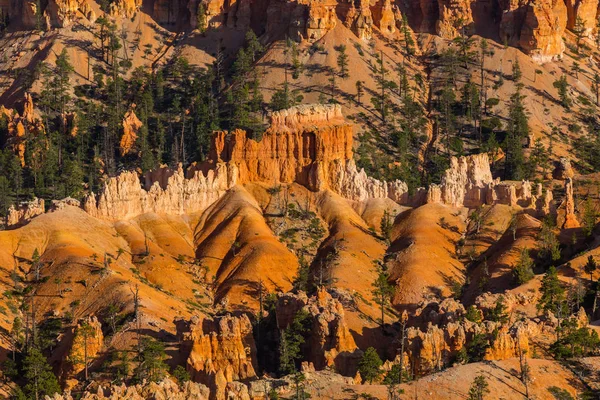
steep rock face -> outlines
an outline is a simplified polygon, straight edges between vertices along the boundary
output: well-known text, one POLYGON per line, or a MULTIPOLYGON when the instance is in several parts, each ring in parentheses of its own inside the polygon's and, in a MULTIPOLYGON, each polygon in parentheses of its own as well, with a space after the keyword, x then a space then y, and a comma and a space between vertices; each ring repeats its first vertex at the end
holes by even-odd
POLYGON ((43 199, 34 198, 33 200, 22 204, 17 207, 11 205, 8 210, 6 220, 6 225, 11 228, 20 226, 31 220, 33 218, 44 213, 45 211, 45 205, 43 199))
POLYGON ((313 364, 315 369, 320 370, 326 367, 335 367, 335 370, 343 375, 353 375, 356 371, 357 364, 363 352, 358 348, 345 322, 344 311, 342 304, 331 296, 325 289, 320 289, 315 296, 308 298, 304 293, 296 294, 287 293, 280 296, 277 302, 276 308, 277 324, 279 329, 285 329, 292 321, 297 312, 303 309, 309 313, 311 320, 311 326, 305 346, 304 356, 307 361, 313 364))
POLYGON ((235 177, 229 177, 226 165, 220 164, 213 170, 209 170, 206 175, 199 171, 193 171, 192 176, 186 179, 181 165, 177 171, 173 171, 163 168, 153 173, 163 177, 162 179, 148 182, 146 189, 142 188, 139 177, 135 171, 125 172, 105 182, 102 192, 97 198, 93 192, 83 200, 83 209, 94 217, 112 220, 128 219, 149 212, 177 215, 202 211, 225 193, 235 182, 235 177), (165 172, 160 175, 156 172, 165 172))
POLYGON ((25 164, 25 154, 26 146, 25 137, 28 132, 36 136, 45 134, 45 130, 41 119, 35 111, 32 98, 30 94, 26 93, 24 97, 23 108, 21 115, 15 110, 6 108, 0 105, 0 117, 5 118, 7 122, 8 134, 6 147, 19 157, 23 167, 25 164))
MULTIPOLYGON (((119 399, 122 400, 140 400, 152 398, 155 399, 186 400, 190 399, 205 400, 209 400, 209 391, 208 387, 190 381, 184 382, 180 385, 169 378, 166 378, 160 382, 151 382, 130 386, 123 384, 119 385, 99 386, 95 392, 87 391, 80 397, 74 397, 78 399, 85 400, 119 399)), ((55 394, 51 400, 74 400, 69 391, 67 391, 62 395, 55 394)))
POLYGON ((499 360, 518 356, 519 350, 529 351, 529 339, 540 333, 540 329, 536 324, 529 321, 518 321, 513 323, 503 324, 497 322, 485 321, 479 324, 469 321, 464 318, 466 311, 461 304, 452 299, 447 299, 439 303, 431 303, 416 312, 421 322, 421 327, 411 327, 406 330, 406 351, 403 356, 409 361, 413 370, 420 374, 426 374, 450 365, 455 360, 457 355, 476 334, 482 334, 490 340, 490 346, 485 353, 485 360, 499 360))
POLYGON ((517 185, 513 183, 502 182, 498 179, 494 180, 491 173, 488 155, 484 153, 459 158, 452 157, 449 168, 445 172, 440 185, 432 184, 426 194, 426 203, 440 203, 458 207, 467 207, 472 208, 487 204, 499 203, 514 206, 519 205, 523 207, 543 209, 548 205, 538 202, 538 198, 532 192, 530 181, 524 181, 517 185))
POLYGON ((78 324, 74 333, 74 339, 68 357, 70 368, 65 373, 69 375, 76 375, 85 369, 86 353, 88 364, 94 359, 102 348, 104 338, 100 323, 95 316, 90 316, 84 321, 78 324))
POLYGON ((525 19, 521 31, 519 46, 535 60, 541 63, 549 61, 561 56, 565 47, 562 36, 567 25, 567 8, 563 0, 537 0, 529 3, 526 7, 525 19))
POLYGON ((318 2, 314 1, 309 3, 308 12, 308 18, 306 24, 306 36, 309 41, 315 41, 320 39, 328 32, 336 26, 337 18, 335 9, 338 1, 318 2))
POLYGON ((194 381, 206 384, 211 388, 211 398, 219 400, 227 398, 225 394, 227 383, 256 377, 256 350, 252 328, 252 324, 246 315, 238 317, 228 315, 212 319, 195 317, 191 322, 188 332, 183 334, 184 344, 190 348, 190 353, 187 362, 187 369, 194 381))
POLYGON ((155 21, 164 25, 176 25, 185 22, 183 16, 187 15, 187 0, 154 0, 152 15, 155 21))
POLYGON ((580 225, 578 220, 575 214, 575 203, 573 195, 573 183, 571 178, 567 178, 565 181, 565 196, 564 205, 565 213, 564 222, 562 226, 563 229, 578 228, 580 225))
POLYGON ((568 178, 573 178, 575 174, 573 169, 571 165, 570 159, 566 157, 561 157, 553 173, 553 178, 555 179, 564 180, 568 178))
POLYGON ((163 168, 147 173, 143 189, 136 172, 125 172, 108 180, 99 196, 90 195, 83 202, 84 209, 96 217, 115 220, 129 218, 148 212, 171 214, 181 214, 202 211, 222 196, 224 192, 238 183, 261 182, 276 185, 296 182, 316 191, 330 189, 351 200, 364 200, 368 198, 390 198, 397 202, 408 202, 407 185, 400 181, 387 182, 368 177, 364 170, 358 171, 353 160, 352 145, 352 126, 345 122, 339 106, 305 105, 274 113, 271 118, 271 125, 258 142, 248 137, 246 132, 239 130, 230 133, 217 131, 213 138, 210 161, 202 165, 193 165, 185 174, 181 167, 176 171, 163 168))
POLYGON ((472 1, 468 0, 438 0, 439 12, 439 18, 436 23, 436 33, 444 38, 452 39, 459 35, 460 31, 464 30, 466 34, 472 34, 473 28, 472 1))
POLYGON ((142 4, 142 0, 116 0, 110 4, 110 13, 112 17, 121 16, 127 18, 132 18, 135 14, 141 8, 142 4))
POLYGON ((368 0, 358 0, 358 6, 356 10, 356 16, 351 23, 351 27, 353 31, 359 39, 367 40, 371 38, 372 36, 373 17, 370 9, 370 5, 368 0))
POLYGON ((134 106, 127 111, 124 117, 122 122, 123 130, 123 134, 120 141, 120 150, 121 156, 126 155, 133 151, 137 140, 139 131, 142 126, 142 122, 139 120, 134 111, 134 106))
POLYGON ((450 164, 450 168, 446 170, 441 183, 441 202, 455 206, 481 204, 485 199, 485 192, 488 184, 493 181, 490 169, 489 159, 486 153, 476 155, 457 158, 453 157, 450 164))
POLYGON ((339 106, 307 105, 273 113, 270 127, 264 134, 260 142, 248 138, 246 132, 237 130, 228 135, 226 132, 217 132, 211 152, 213 160, 224 162, 237 171, 239 183, 252 182, 256 181, 274 184, 297 182, 315 191, 330 189, 351 200, 363 200, 370 197, 399 199, 404 198, 408 188, 400 181, 384 182, 368 177, 364 171, 358 171, 353 161, 352 142, 352 126, 345 122, 339 106))
POLYGON ((391 0, 381 0, 373 9, 373 19, 375 23, 379 28, 382 33, 389 35, 393 34, 396 30, 396 15, 392 6, 391 0))
POLYGON ((578 18, 582 24, 582 32, 583 36, 591 36, 596 27, 597 21, 596 17, 599 3, 599 0, 565 0, 567 11, 567 28, 572 30, 576 28, 578 18))

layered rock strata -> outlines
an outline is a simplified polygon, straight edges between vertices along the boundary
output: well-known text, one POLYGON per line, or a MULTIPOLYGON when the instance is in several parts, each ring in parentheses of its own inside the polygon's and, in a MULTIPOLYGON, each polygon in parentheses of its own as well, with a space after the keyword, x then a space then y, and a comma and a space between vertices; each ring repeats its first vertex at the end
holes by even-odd
POLYGON ((29 133, 35 136, 44 135, 45 131, 42 121, 38 114, 34 110, 34 106, 32 98, 30 94, 26 93, 24 97, 23 106, 23 110, 20 115, 16 110, 6 108, 0 104, 0 117, 5 119, 7 123, 7 129, 8 133, 6 147, 19 157, 23 167, 25 164, 25 157, 26 145, 25 136, 29 133))
POLYGON ((226 398, 226 392, 229 383, 240 380, 247 380, 256 377, 256 349, 254 340, 252 324, 246 314, 239 317, 227 315, 212 319, 198 317, 194 317, 189 326, 188 331, 183 333, 183 347, 189 349, 189 355, 187 361, 187 369, 193 381, 207 384, 211 389, 211 399, 221 400, 226 398))
POLYGON ((91 363, 98 354, 102 348, 104 336, 102 332, 101 324, 95 316, 91 316, 79 323, 75 329, 73 342, 67 358, 70 366, 69 370, 65 372, 69 375, 76 375, 85 369, 85 362, 91 363))
POLYGON ((531 353, 529 340, 540 333, 540 328, 537 324, 527 320, 503 324, 498 322, 487 321, 476 323, 465 319, 466 312, 462 304, 452 299, 445 299, 441 303, 429 304, 416 313, 421 322, 422 327, 409 327, 406 332, 406 340, 404 357, 410 365, 410 369, 418 374, 427 374, 451 365, 456 359, 459 352, 463 351, 475 335, 483 335, 489 342, 489 346, 486 350, 484 358, 488 360, 498 360, 517 357, 520 351, 531 353))
POLYGON ((352 127, 344 121, 340 106, 307 105, 273 113, 270 128, 265 132, 261 141, 250 139, 245 131, 237 130, 231 133, 216 132, 213 139, 210 162, 193 166, 185 173, 180 166, 177 171, 164 168, 147 173, 144 188, 136 172, 125 172, 108 180, 99 196, 91 194, 83 201, 83 208, 93 216, 111 220, 128 219, 144 213, 151 212, 178 215, 202 211, 217 200, 229 189, 235 185, 250 182, 261 182, 272 185, 299 183, 315 191, 330 189, 349 199, 359 201, 371 198, 389 198, 399 203, 408 202, 408 186, 401 181, 385 182, 367 176, 364 170, 358 170, 353 160, 352 145, 352 127))
POLYGON ((333 366, 337 372, 347 376, 355 374, 358 362, 363 353, 358 348, 346 324, 343 305, 329 294, 325 289, 320 289, 316 295, 309 298, 302 292, 298 294, 287 293, 280 296, 276 306, 277 325, 280 330, 287 328, 299 310, 305 310, 310 317, 310 327, 305 344, 304 358, 318 370, 333 366))
POLYGON ((33 218, 44 213, 45 211, 45 204, 43 199, 34 198, 33 200, 23 203, 17 207, 13 206, 10 206, 7 213, 6 222, 7 227, 12 228, 20 226, 26 223, 33 218))

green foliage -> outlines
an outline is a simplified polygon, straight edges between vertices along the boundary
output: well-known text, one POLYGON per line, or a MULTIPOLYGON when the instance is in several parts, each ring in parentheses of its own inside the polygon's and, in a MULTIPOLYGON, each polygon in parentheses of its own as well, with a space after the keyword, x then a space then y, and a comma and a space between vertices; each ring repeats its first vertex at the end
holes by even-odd
POLYGON ((468 400, 483 400, 485 397, 485 395, 490 393, 489 385, 483 375, 480 375, 475 378, 470 387, 468 395, 468 400))
POLYGON ((575 317, 562 320, 559 328, 557 329, 559 334, 559 339, 551 346, 551 350, 556 358, 561 359, 594 355, 599 354, 600 338, 597 331, 584 327, 578 328, 578 321, 575 317))
POLYGON ((276 91, 273 95, 271 99, 270 106, 273 111, 283 110, 294 106, 302 102, 303 96, 299 94, 299 91, 295 90, 290 90, 289 84, 286 82, 284 82, 281 88, 276 91))
POLYGON ((182 384, 185 382, 190 381, 190 375, 188 371, 181 365, 177 365, 172 374, 177 380, 178 383, 182 384))
POLYGON ((297 371, 297 363, 302 357, 302 346, 305 342, 304 334, 309 330, 310 314, 305 310, 303 309, 297 312, 289 326, 282 330, 281 333, 279 345, 279 369, 282 374, 290 374, 297 371))
POLYGON ((598 268, 598 266, 593 256, 589 255, 586 263, 584 266, 584 271, 588 274, 590 275, 590 283, 594 282, 593 281, 593 274, 598 268))
POLYGON ((504 166, 504 179, 509 180, 521 180, 524 176, 524 165, 523 142, 529 135, 528 119, 525 107, 523 101, 524 97, 521 93, 518 87, 516 91, 511 97, 509 104, 509 113, 506 137, 503 146, 506 154, 504 166))
POLYGON ((568 110, 572 107, 572 101, 569 95, 568 90, 569 86, 566 77, 566 75, 562 75, 559 79, 554 82, 553 85, 557 90, 559 95, 560 101, 563 107, 568 110))
POLYGON ((552 386, 547 389, 549 393, 553 396, 555 400, 575 400, 567 390, 565 389, 560 388, 556 386, 552 386))
POLYGON ((556 268, 552 266, 543 277, 540 290, 541 296, 537 305, 538 310, 549 311, 555 313, 559 313, 564 305, 565 297, 565 290, 560 281, 558 275, 556 268))
POLYGON ((469 362, 479 362, 483 360, 486 353, 488 347, 490 346, 489 341, 485 334, 475 334, 472 339, 468 342, 467 347, 467 355, 469 362))
POLYGON ((596 221, 598 216, 598 213, 594 207, 590 199, 588 198, 585 203, 584 208, 582 219, 583 226, 582 229, 587 238, 591 236, 596 225, 596 221))
POLYGON ((23 362, 23 368, 25 383, 23 387, 23 393, 29 398, 37 399, 47 395, 52 396, 53 394, 61 392, 58 381, 51 368, 45 356, 36 347, 31 347, 23 362))
POLYGON ((552 220, 548 217, 543 220, 541 229, 538 238, 541 243, 541 247, 539 253, 539 257, 549 263, 559 260, 561 255, 559 246, 560 244, 555 233, 552 220))
POLYGON ((369 382, 371 385, 375 379, 380 376, 381 372, 382 361, 376 351, 373 347, 367 348, 359 362, 358 366, 358 370, 364 382, 369 382))
POLYGON ((479 323, 481 323, 483 320, 481 312, 476 306, 472 305, 467 308, 467 310, 465 316, 466 319, 472 322, 479 323))
POLYGON ((521 285, 531 280, 535 275, 533 271, 533 259, 529 255, 528 249, 524 248, 521 251, 520 257, 518 263, 514 266, 513 271, 513 279, 517 285, 521 285))
POLYGON ((166 355, 164 345, 160 342, 152 338, 144 337, 141 342, 141 351, 139 355, 139 364, 137 368, 137 376, 148 381, 157 382, 161 380, 165 375, 168 368, 166 364, 165 365, 166 355))
POLYGON ((335 48, 338 54, 337 57, 337 63, 339 71, 339 76, 343 79, 347 78, 349 76, 348 71, 349 66, 348 65, 348 56, 346 53, 346 46, 344 45, 340 45, 335 48))
POLYGON ((501 323, 501 324, 505 324, 509 321, 509 317, 507 313, 507 306, 505 305, 505 301, 504 296, 499 296, 495 304, 494 308, 489 311, 487 318, 488 320, 501 323))
POLYGON ((384 317, 385 315, 385 306, 390 302, 390 297, 394 292, 394 286, 390 283, 390 279, 389 274, 386 269, 385 265, 375 262, 376 267, 377 271, 377 277, 372 285, 373 287, 372 293, 375 301, 380 306, 381 310, 381 325, 383 326, 385 323, 384 317))

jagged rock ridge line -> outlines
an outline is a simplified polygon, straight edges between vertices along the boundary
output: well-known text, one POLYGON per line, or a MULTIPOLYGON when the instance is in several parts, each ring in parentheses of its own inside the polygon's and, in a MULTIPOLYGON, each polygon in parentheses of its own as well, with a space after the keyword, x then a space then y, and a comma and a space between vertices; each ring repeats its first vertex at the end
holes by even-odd
POLYGON ((261 141, 250 139, 245 131, 216 132, 213 139, 210 161, 199 165, 192 165, 185 173, 181 167, 174 171, 164 167, 146 174, 143 188, 136 172, 126 172, 109 179, 98 197, 91 193, 83 202, 84 209, 95 217, 114 220, 131 218, 144 213, 151 212, 177 215, 202 211, 218 199, 231 187, 249 182, 262 182, 273 186, 296 182, 316 191, 329 189, 351 200, 361 201, 370 198, 389 198, 400 203, 408 202, 408 186, 400 181, 389 182, 380 181, 366 175, 365 170, 358 170, 353 160, 352 143, 352 126, 345 122, 339 105, 305 105, 274 113, 271 117, 271 127, 265 132, 261 141))
MULTIPOLYGON (((332 190, 348 200, 359 201, 376 198, 388 198, 401 205, 417 206, 427 203, 440 203, 458 207, 477 207, 484 204, 500 203, 537 209, 540 214, 548 214, 551 208, 552 193, 538 185, 534 193, 530 182, 524 181, 519 185, 492 179, 487 153, 451 159, 451 164, 439 185, 431 185, 429 189, 419 188, 413 195, 409 195, 407 185, 400 181, 385 182, 368 176, 363 169, 359 171, 353 159, 353 136, 351 124, 345 122, 340 105, 303 105, 271 114, 271 124, 259 142, 249 137, 245 131, 216 132, 213 137, 210 160, 200 165, 193 164, 185 172, 181 166, 174 170, 164 167, 151 171, 144 176, 144 186, 135 171, 124 172, 107 180, 100 194, 90 193, 82 203, 83 209, 94 217, 110 220, 129 219, 148 212, 163 214, 180 215, 201 212, 220 198, 234 185, 252 182, 260 182, 274 187, 283 184, 299 183, 314 191, 332 190)), ((31 208, 26 205, 9 212, 9 226, 20 224, 43 212, 43 208, 33 202, 31 208)))

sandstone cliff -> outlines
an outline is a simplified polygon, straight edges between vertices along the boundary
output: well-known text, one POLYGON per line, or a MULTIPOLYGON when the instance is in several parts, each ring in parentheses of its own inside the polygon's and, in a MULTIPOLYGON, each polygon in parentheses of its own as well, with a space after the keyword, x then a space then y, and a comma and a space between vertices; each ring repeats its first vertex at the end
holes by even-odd
POLYGON ((235 317, 227 315, 212 319, 197 317, 192 320, 189 327, 189 331, 183 334, 184 346, 188 347, 190 351, 187 361, 187 369, 194 381, 206 384, 211 388, 210 398, 219 400, 226 399, 226 388, 228 383, 239 380, 245 380, 256 377, 256 351, 253 334, 252 324, 246 315, 235 317))
POLYGON ((32 98, 30 94, 26 93, 24 97, 22 114, 20 114, 15 110, 11 109, 7 109, 2 105, 0 105, 0 117, 6 119, 8 135, 7 140, 6 147, 19 157, 23 166, 25 165, 25 152, 26 148, 25 135, 30 134, 37 136, 45 134, 45 130, 41 119, 35 111, 32 98))
POLYGON ((163 167, 146 175, 143 189, 136 172, 126 172, 108 180, 99 196, 89 195, 83 202, 84 209, 93 216, 113 220, 130 218, 144 213, 151 212, 177 215, 202 211, 223 195, 225 191, 237 184, 260 182, 274 186, 282 184, 299 183, 315 191, 330 189, 349 199, 361 201, 370 198, 389 198, 399 203, 408 201, 408 187, 401 181, 385 182, 367 176, 364 170, 358 171, 353 160, 352 143, 352 126, 344 121, 340 106, 305 105, 274 113, 271 117, 271 125, 260 141, 249 138, 246 132, 239 130, 230 133, 224 132, 215 133, 211 148, 211 161, 199 166, 193 165, 185 174, 181 166, 176 172, 163 167))
POLYGON ((171 379, 167 378, 158 383, 152 382, 129 386, 124 384, 118 385, 114 384, 105 386, 99 385, 95 392, 90 389, 86 390, 81 397, 77 396, 73 397, 69 391, 62 395, 57 394, 52 397, 46 397, 47 399, 56 400, 72 400, 76 399, 87 400, 117 399, 122 400, 166 399, 173 400, 187 400, 191 399, 202 400, 209 400, 209 390, 206 386, 188 381, 180 385, 171 379))
POLYGON ((104 338, 100 323, 95 316, 89 316, 86 320, 79 323, 75 329, 73 342, 67 358, 71 367, 65 371, 66 376, 76 375, 84 370, 86 361, 89 365, 94 359, 102 348, 104 338))
POLYGON ((500 360, 519 356, 519 349, 530 353, 529 340, 540 333, 540 327, 535 323, 528 321, 518 321, 505 324, 497 322, 485 321, 480 324, 464 319, 466 312, 463 305, 452 299, 447 299, 439 303, 431 303, 417 311, 416 315, 424 326, 408 328, 406 334, 406 352, 404 356, 410 364, 410 368, 420 374, 427 374, 450 365, 455 361, 458 354, 476 334, 483 335, 489 340, 490 345, 487 349, 484 358, 488 360, 500 360))
POLYGON ((305 345, 304 358, 318 370, 333 366, 337 372, 343 375, 355 375, 357 366, 362 353, 358 348, 345 322, 344 309, 341 303, 335 299, 324 289, 320 289, 315 296, 309 298, 303 293, 295 294, 287 293, 280 296, 276 306, 277 325, 280 330, 286 328, 292 321, 297 312, 302 309, 308 312, 311 319, 311 325, 305 345))
POLYGON ((33 218, 44 213, 45 209, 44 200, 35 198, 33 200, 25 203, 20 204, 18 207, 10 206, 7 213, 6 221, 6 225, 11 228, 19 226, 24 224, 33 218))

